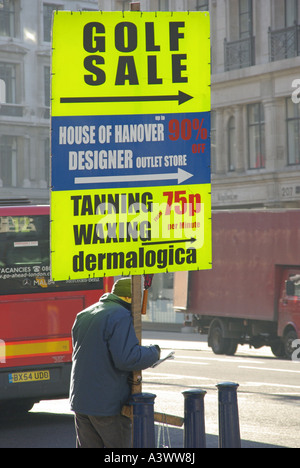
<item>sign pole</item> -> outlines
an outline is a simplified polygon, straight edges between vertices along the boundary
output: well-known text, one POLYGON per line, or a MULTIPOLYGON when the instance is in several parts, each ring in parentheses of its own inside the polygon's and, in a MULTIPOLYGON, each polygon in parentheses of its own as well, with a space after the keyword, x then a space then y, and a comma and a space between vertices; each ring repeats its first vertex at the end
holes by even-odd
MULTIPOLYGON (((140 344, 142 339, 142 331, 141 308, 141 302, 142 298, 141 295, 141 275, 132 275, 132 313, 134 326, 136 334, 140 344)), ((133 373, 132 393, 141 393, 142 389, 142 375, 141 371, 133 373)), ((130 7, 131 11, 140 11, 140 2, 131 2, 130 7)))
MULTIPOLYGON (((131 308, 135 332, 139 342, 141 345, 142 335, 141 305, 142 296, 141 298, 141 275, 132 275, 132 299, 131 308)), ((142 371, 134 371, 132 374, 132 380, 131 393, 133 394, 142 393, 142 371)), ((122 410, 122 414, 126 416, 131 418, 133 423, 133 405, 129 406, 125 405, 122 410)), ((130 5, 132 11, 140 11, 140 2, 132 2, 130 5)), ((132 427, 132 431, 134 430, 132 427)))

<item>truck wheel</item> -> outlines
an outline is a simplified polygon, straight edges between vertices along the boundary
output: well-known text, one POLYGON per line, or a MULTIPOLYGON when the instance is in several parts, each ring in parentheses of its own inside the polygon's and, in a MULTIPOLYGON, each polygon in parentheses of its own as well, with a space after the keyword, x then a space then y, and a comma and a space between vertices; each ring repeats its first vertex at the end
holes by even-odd
POLYGON ((238 343, 236 340, 232 339, 227 339, 228 343, 227 347, 225 351, 225 354, 229 356, 233 356, 236 352, 237 351, 238 343))
POLYGON ((213 325, 210 331, 210 345, 214 353, 218 355, 222 354, 226 354, 227 349, 229 345, 229 340, 224 338, 222 329, 220 325, 216 323, 217 324, 213 325))
POLYGON ((297 334, 295 330, 291 330, 287 332, 284 337, 284 344, 285 354, 288 359, 292 359, 292 355, 295 350, 295 349, 293 346, 293 342, 298 338, 297 334))
POLYGON ((285 357, 285 348, 284 344, 281 340, 277 340, 270 346, 271 348, 271 350, 275 357, 285 357))

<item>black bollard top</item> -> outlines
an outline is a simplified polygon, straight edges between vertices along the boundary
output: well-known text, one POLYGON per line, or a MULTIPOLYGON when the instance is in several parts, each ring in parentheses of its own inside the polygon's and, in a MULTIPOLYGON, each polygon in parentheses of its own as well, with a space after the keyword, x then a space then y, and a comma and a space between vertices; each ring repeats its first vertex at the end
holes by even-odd
POLYGON ((239 384, 232 382, 223 382, 218 384, 215 386, 219 389, 228 388, 228 389, 232 388, 233 389, 237 389, 239 386, 239 384))

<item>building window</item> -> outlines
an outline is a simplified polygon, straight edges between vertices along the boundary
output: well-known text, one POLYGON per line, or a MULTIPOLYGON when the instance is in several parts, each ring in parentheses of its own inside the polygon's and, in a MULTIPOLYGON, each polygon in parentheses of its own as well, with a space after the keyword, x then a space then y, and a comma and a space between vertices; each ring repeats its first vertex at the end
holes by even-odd
POLYGON ((264 109, 262 103, 255 103, 247 106, 248 116, 248 145, 249 165, 249 169, 254 169, 265 168, 265 132, 264 113, 264 109))
POLYGON ((50 107, 50 67, 46 66, 45 68, 44 66, 44 103, 46 107, 50 107))
POLYGON ((5 81, 1 78, 0 79, 0 105, 6 102, 6 85, 5 81))
POLYGON ((157 0, 153 3, 155 3, 154 8, 154 10, 161 11, 168 11, 169 9, 169 0, 157 0))
POLYGON ((236 135, 235 120, 234 116, 229 119, 228 126, 228 167, 229 171, 233 171, 235 170, 236 158, 236 135))
POLYGON ((288 165, 300 164, 300 104, 294 104, 290 98, 287 98, 286 103, 287 125, 287 147, 288 161, 288 165))
POLYGON ((125 11, 129 11, 130 9, 130 1, 132 0, 120 0, 116 2, 116 10, 125 11))
POLYGON ((16 15, 15 8, 15 0, 0 0, 0 36, 16 37, 16 30, 15 19, 16 15))
POLYGON ((239 26, 238 33, 238 40, 228 42, 225 37, 224 43, 225 71, 230 71, 236 69, 249 67, 255 65, 255 39, 253 36, 253 21, 252 0, 239 0, 239 17, 237 18, 239 26))
POLYGON ((44 4, 43 7, 43 38, 44 42, 51 42, 51 37, 52 17, 53 11, 63 9, 63 7, 58 5, 52 4, 44 4))
POLYGON ((16 65, 0 62, 0 94, 2 103, 12 104, 16 103, 16 65))
POLYGON ((17 187, 17 140, 15 137, 5 136, 0 137, 0 186, 5 187, 17 187))
POLYGON ((298 0, 285 0, 285 27, 287 28, 295 25, 298 21, 298 0))
POLYGON ((50 80, 51 80, 50 76, 51 70, 50 72, 50 67, 46 66, 44 68, 44 107, 45 105, 44 112, 43 118, 48 119, 50 118, 50 80))
POLYGON ((240 39, 248 38, 252 36, 253 27, 252 20, 252 0, 239 0, 239 35, 240 39))
MULTIPOLYGON (((17 85, 17 71, 18 66, 14 64, 0 62, 0 115, 5 115, 15 117, 21 117, 23 114, 23 107, 17 103, 21 102, 20 101, 20 97, 17 93, 18 88, 17 85)), ((20 85, 19 88, 20 91, 20 85)))
POLYGON ((195 11, 193 10, 200 11, 209 11, 209 0, 189 0, 188 3, 188 10, 195 11))
POLYGON ((300 27, 298 23, 298 0, 284 0, 284 10, 282 10, 282 18, 285 18, 282 22, 282 29, 271 30, 269 27, 269 60, 272 61, 282 60, 300 55, 300 27))

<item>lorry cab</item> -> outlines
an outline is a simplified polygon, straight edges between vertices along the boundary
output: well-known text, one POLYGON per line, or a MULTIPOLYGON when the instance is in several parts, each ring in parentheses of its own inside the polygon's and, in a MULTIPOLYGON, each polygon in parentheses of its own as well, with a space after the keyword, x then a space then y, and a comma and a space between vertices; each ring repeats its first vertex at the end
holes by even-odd
POLYGON ((278 336, 282 337, 282 341, 284 349, 284 353, 286 356, 291 358, 295 350, 296 346, 295 340, 300 336, 300 268, 284 268, 280 290, 281 292, 278 303, 278 336))
POLYGON ((185 314, 185 321, 198 329, 200 333, 208 334, 208 344, 215 354, 234 354, 238 344, 248 344, 256 348, 270 346, 275 356, 295 359, 300 340, 300 209, 275 209, 273 210, 225 210, 212 212, 212 270, 206 271, 176 272, 174 276, 174 309, 185 314))

